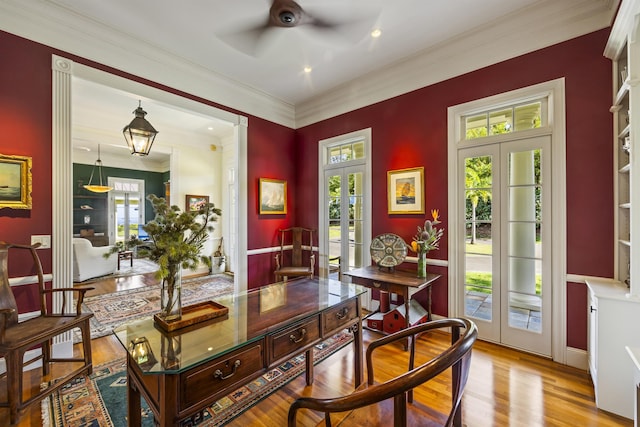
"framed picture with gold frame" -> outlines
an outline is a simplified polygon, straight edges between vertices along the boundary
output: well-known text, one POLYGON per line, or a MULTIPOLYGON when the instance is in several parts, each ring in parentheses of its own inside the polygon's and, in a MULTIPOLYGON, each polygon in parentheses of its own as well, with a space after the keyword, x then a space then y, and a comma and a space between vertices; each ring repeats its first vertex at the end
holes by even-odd
POLYGON ((260 178, 259 183, 259 214, 287 214, 287 185, 286 181, 266 178, 260 178))
POLYGON ((32 209, 32 157, 0 154, 0 208, 23 209, 32 209))
POLYGON ((404 169, 389 171, 387 172, 388 178, 388 214, 425 214, 424 191, 424 168, 422 167, 404 169))

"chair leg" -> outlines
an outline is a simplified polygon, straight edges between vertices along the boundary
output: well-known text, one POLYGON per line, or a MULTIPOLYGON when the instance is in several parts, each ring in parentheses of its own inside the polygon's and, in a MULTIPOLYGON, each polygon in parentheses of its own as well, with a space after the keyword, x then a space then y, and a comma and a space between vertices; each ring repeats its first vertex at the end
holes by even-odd
POLYGON ((43 376, 47 376, 49 374, 50 370, 49 362, 51 358, 51 340, 48 340, 44 342, 43 341, 41 349, 42 353, 42 368, 43 376))
POLYGON ((394 427, 407 427, 407 422, 406 393, 401 393, 394 396, 394 427))
POLYGON ((7 385, 8 401, 10 413, 10 421, 11 425, 17 425, 19 420, 19 409, 22 404, 22 385, 23 381, 22 366, 22 361, 24 356, 22 352, 18 351, 16 352, 10 352, 5 355, 7 374, 7 385))
POLYGON ((82 337, 83 343, 83 353, 85 366, 90 366, 87 372, 87 376, 88 375, 92 374, 92 352, 91 347, 90 324, 88 319, 81 326, 82 337))

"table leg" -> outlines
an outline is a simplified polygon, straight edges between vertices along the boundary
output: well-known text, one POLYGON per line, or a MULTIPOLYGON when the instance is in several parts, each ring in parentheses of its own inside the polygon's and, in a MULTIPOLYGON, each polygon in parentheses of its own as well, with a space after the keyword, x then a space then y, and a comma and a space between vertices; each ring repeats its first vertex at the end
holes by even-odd
POLYGON ((134 380, 129 372, 127 375, 128 389, 127 387, 128 399, 128 426, 141 426, 141 396, 139 391, 134 384, 134 380))
POLYGON ((305 352, 305 361, 306 367, 305 371, 306 379, 306 384, 309 385, 313 385, 314 375, 313 347, 305 352))
POLYGON ((408 287, 406 287, 403 294, 405 309, 405 328, 407 328, 410 326, 409 319, 409 310, 410 298, 409 294, 408 287))
MULTIPOLYGON (((404 291, 404 295, 405 315, 405 328, 409 328, 410 324, 409 313, 410 298, 409 291, 408 287, 405 287, 404 291)), ((411 338, 407 337, 404 350, 406 351, 410 348, 411 344, 411 338)))
MULTIPOLYGON (((364 364, 363 357, 363 349, 364 345, 363 343, 362 322, 360 318, 360 321, 351 328, 353 334, 354 356, 354 383, 356 389, 361 385, 364 379, 363 373, 364 369, 363 368, 364 364)), ((360 310, 360 306, 358 303, 358 310, 360 310)))
POLYGON ((427 306, 428 316, 427 318, 430 322, 432 319, 432 286, 428 286, 428 308, 427 306))

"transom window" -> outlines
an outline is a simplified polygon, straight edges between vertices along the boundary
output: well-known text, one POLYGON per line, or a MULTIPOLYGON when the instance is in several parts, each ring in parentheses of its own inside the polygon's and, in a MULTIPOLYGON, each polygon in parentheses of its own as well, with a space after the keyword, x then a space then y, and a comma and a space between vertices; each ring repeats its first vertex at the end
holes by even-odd
POLYGON ((463 116, 463 124, 465 139, 467 140, 508 133, 543 127, 547 125, 546 102, 546 100, 539 100, 507 106, 463 116))
POLYGON ((328 164, 335 164, 347 162, 358 159, 364 159, 364 139, 357 139, 359 140, 347 142, 339 145, 331 146, 327 148, 328 154, 328 164))

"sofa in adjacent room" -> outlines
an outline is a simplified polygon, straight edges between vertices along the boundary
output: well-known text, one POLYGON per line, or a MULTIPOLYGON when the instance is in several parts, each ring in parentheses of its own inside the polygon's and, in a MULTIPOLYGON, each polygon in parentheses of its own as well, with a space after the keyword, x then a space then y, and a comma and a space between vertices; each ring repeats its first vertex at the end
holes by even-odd
POLYGON ((117 267, 117 261, 118 257, 117 253, 111 254, 108 258, 104 258, 104 254, 109 252, 113 246, 106 246, 94 247, 89 240, 82 238, 73 238, 73 282, 81 282, 93 278, 114 273, 117 267))

